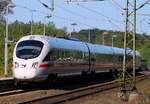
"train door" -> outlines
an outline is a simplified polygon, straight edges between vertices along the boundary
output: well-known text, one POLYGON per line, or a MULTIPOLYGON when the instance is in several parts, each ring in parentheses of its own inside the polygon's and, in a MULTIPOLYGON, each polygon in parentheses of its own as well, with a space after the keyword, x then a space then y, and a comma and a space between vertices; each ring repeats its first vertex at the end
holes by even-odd
POLYGON ((90 70, 91 72, 95 72, 95 67, 96 59, 96 55, 93 53, 89 54, 91 55, 90 58, 90 70))
POLYGON ((92 53, 88 44, 86 44, 88 51, 88 57, 89 55, 88 60, 88 71, 91 72, 95 72, 95 68, 93 67, 95 67, 96 57, 94 53, 92 53))
POLYGON ((91 54, 90 49, 87 43, 85 43, 86 46, 88 50, 88 61, 87 59, 88 63, 88 71, 92 70, 91 69, 91 54))

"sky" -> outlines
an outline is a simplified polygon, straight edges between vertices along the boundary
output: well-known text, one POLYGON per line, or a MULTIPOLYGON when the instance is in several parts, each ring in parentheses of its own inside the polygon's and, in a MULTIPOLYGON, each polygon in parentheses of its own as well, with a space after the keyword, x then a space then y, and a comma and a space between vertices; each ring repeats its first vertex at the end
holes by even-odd
MULTIPOLYGON (((32 12, 33 14, 33 21, 36 22, 42 21, 40 22, 44 23, 53 22, 57 28, 62 28, 67 27, 67 31, 69 32, 73 31, 73 27, 74 28, 76 32, 82 29, 91 29, 95 28, 108 30, 121 31, 125 31, 125 11, 123 10, 125 7, 125 1, 127 0, 106 0, 102 1, 86 0, 89 2, 65 2, 68 0, 54 0, 54 10, 53 12, 43 6, 39 1, 39 0, 12 0, 13 2, 16 6, 13 10, 15 14, 9 14, 8 17, 9 23, 14 22, 12 21, 18 20, 24 22, 28 22, 32 20, 32 12), (52 15, 52 17, 50 18, 46 18, 47 15, 52 15), (33 12, 32 10, 37 10, 33 12), (77 24, 73 26, 74 23, 77 24)), ((145 33, 149 35, 150 35, 150 24, 147 23, 150 23, 150 4, 147 4, 142 8, 137 11, 137 32, 140 33, 145 33)), ((148 0, 137 0, 137 7, 146 2, 148 0)), ((51 0, 41 0, 44 3, 51 7, 51 0)), ((81 0, 73 0, 76 1, 83 1, 81 0)), ((132 0, 131 0, 129 1, 134 1, 132 0)))

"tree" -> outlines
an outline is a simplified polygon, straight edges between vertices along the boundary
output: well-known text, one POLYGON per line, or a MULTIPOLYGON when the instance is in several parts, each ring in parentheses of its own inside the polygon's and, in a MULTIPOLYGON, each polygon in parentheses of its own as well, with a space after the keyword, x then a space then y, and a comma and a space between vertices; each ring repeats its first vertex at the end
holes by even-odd
POLYGON ((142 45, 141 46, 139 50, 141 54, 142 58, 143 59, 147 60, 148 65, 150 68, 150 42, 148 41, 147 41, 142 45))
MULTIPOLYGON (((12 1, 13 0, 1 0, 0 3, 0 22, 4 23, 5 21, 4 16, 6 13, 6 9, 8 8, 6 8, 9 4, 13 4, 12 1)), ((9 7, 8 9, 8 13, 13 13, 12 8, 13 7, 9 7)))
MULTIPOLYGON (((6 8, 8 5, 9 4, 13 4, 12 0, 1 0, 0 3, 0 12, 1 14, 5 14, 6 12, 6 8)), ((9 13, 13 13, 12 10, 12 8, 9 8, 9 13)))

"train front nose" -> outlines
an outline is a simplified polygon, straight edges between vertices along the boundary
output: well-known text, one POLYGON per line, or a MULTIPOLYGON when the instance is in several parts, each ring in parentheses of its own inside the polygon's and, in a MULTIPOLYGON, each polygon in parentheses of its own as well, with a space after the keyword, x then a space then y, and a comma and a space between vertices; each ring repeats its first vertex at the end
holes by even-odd
POLYGON ((41 74, 41 69, 40 71, 38 64, 39 66, 39 62, 41 62, 42 54, 41 54, 43 49, 46 49, 42 47, 44 47, 44 46, 43 42, 42 42, 38 40, 33 40, 32 41, 33 37, 31 37, 32 39, 20 41, 18 42, 15 49, 14 48, 13 62, 14 66, 13 71, 14 78, 18 79, 19 80, 25 80, 27 81, 32 80, 36 81, 39 77, 40 80, 41 74))
POLYGON ((26 82, 31 81, 37 82, 40 81, 44 81, 47 77, 47 75, 42 74, 42 69, 41 71, 39 67, 38 64, 39 66, 38 62, 31 60, 33 61, 28 62, 24 63, 26 62, 20 62, 20 63, 18 62, 14 63, 13 71, 13 75, 15 79, 22 81, 28 81, 26 82))
POLYGON ((16 79, 23 80, 30 80, 31 79, 32 80, 36 78, 38 73, 37 74, 38 68, 38 62, 33 62, 33 60, 27 61, 26 62, 23 60, 19 60, 21 61, 15 61, 14 63, 13 70, 13 74, 16 79))
POLYGON ((25 80, 30 80, 31 78, 31 80, 35 78, 36 76, 36 70, 32 68, 17 68, 19 69, 14 69, 14 73, 13 73, 16 79, 25 80))

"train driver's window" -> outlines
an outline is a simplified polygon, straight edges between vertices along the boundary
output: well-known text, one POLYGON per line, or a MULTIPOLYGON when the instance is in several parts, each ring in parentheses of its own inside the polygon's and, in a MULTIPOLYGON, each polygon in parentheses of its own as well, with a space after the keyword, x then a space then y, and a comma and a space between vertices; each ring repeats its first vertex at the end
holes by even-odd
POLYGON ((50 61, 50 51, 46 56, 43 61, 50 61))

